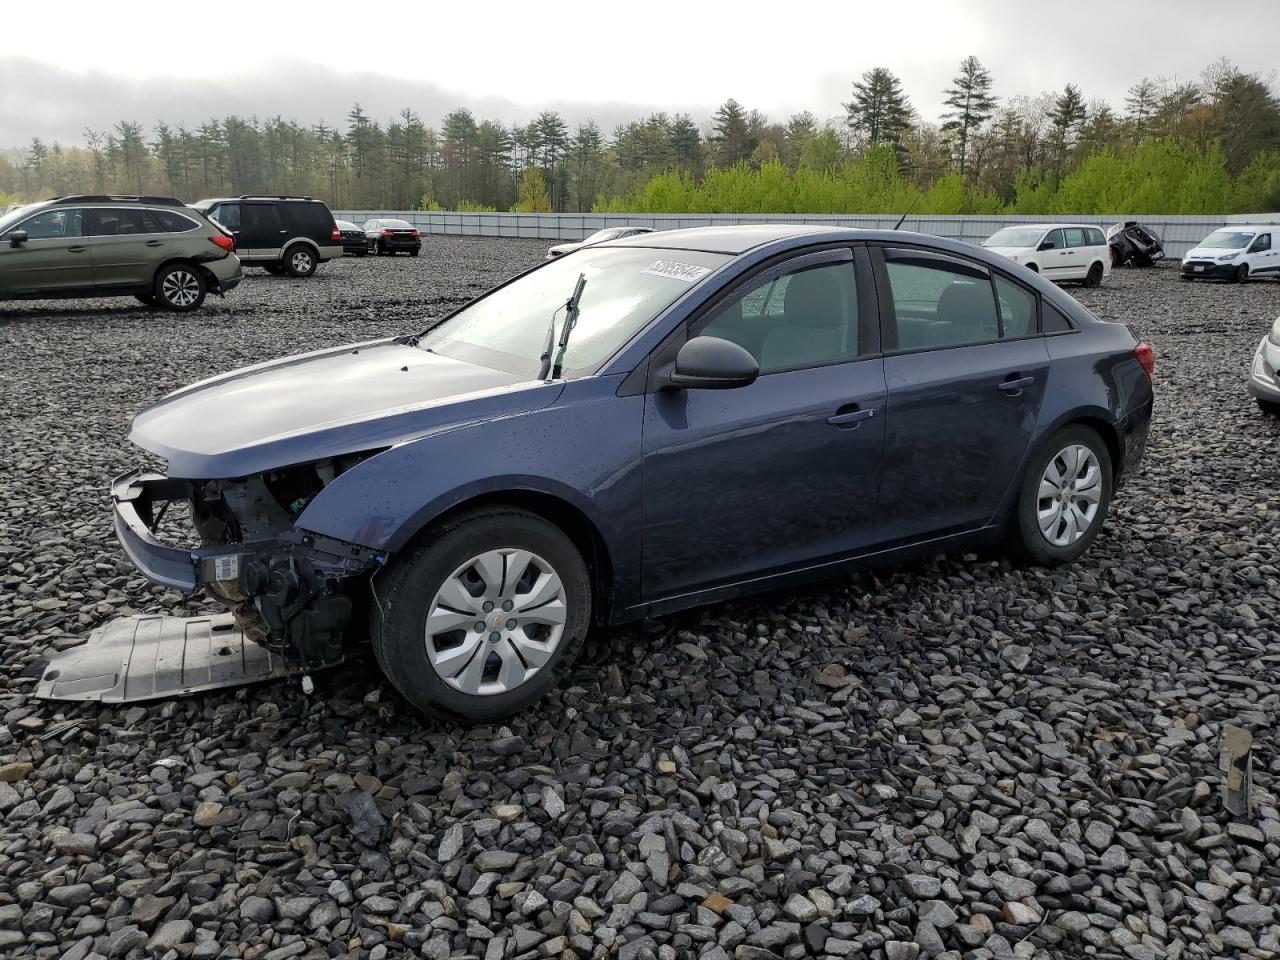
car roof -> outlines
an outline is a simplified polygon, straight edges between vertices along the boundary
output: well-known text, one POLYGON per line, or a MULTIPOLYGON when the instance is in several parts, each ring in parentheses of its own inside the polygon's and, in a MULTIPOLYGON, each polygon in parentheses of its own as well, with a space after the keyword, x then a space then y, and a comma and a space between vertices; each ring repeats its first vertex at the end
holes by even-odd
POLYGON ((866 232, 846 228, 801 224, 748 224, 687 228, 641 234, 608 242, 604 245, 693 250, 734 255, 742 254, 756 247, 775 241, 828 234, 833 239, 860 239, 866 232))
POLYGON ((1221 226, 1214 228, 1211 233, 1226 231, 1251 231, 1255 232, 1280 230, 1280 224, 1225 224, 1221 226))
POLYGON ((1099 229, 1103 228, 1097 224, 1070 222, 1045 222, 1043 223, 1013 223, 1004 225, 999 229, 1018 228, 1018 227, 1040 229, 1045 230, 1059 228, 1078 228, 1089 227, 1099 229))

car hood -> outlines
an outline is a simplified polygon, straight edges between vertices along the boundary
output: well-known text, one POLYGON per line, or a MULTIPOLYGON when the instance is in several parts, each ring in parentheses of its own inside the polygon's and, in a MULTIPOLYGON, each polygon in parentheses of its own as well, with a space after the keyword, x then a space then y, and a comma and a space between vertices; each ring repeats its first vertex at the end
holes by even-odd
POLYGON ((141 411, 134 419, 129 439, 142 448, 167 460, 169 476, 198 480, 245 476, 271 469, 384 447, 466 423, 516 414, 548 405, 557 397, 563 385, 524 380, 510 374, 428 352, 396 339, 352 345, 286 358, 228 373, 183 388, 141 411))
POLYGON ((1215 260, 1220 256, 1224 256, 1230 254, 1237 255, 1244 252, 1244 248, 1233 250, 1226 248, 1196 247, 1184 254, 1183 260, 1198 259, 1215 260))

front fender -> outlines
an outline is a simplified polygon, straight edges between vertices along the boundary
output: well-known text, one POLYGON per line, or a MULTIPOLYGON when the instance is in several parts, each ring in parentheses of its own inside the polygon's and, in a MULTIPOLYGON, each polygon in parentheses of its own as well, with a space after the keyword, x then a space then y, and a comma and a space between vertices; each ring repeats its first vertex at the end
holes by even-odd
POLYGON ((337 477, 307 505, 296 522, 304 530, 393 554, 444 512, 474 498, 501 492, 534 493, 556 498, 583 514, 600 532, 614 572, 615 594, 625 605, 638 590, 640 545, 640 469, 643 396, 616 397, 620 376, 571 381, 555 405, 499 419, 470 423, 445 432, 404 442, 367 459, 337 477))

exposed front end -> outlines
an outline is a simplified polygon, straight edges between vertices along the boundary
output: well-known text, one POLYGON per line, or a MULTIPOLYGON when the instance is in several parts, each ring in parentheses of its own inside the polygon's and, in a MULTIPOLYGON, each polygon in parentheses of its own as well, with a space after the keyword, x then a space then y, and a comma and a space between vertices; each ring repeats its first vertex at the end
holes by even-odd
POLYGON ((1251 396, 1266 403, 1280 405, 1280 320, 1277 320, 1272 332, 1260 342, 1253 359, 1247 384, 1248 391, 1251 396))
POLYGON ((326 461, 225 480, 189 480, 133 471, 116 478, 111 485, 115 527, 124 552, 150 581, 188 594, 203 590, 231 608, 246 636, 279 653, 285 661, 310 670, 339 661, 356 606, 364 594, 357 586, 386 560, 382 554, 358 545, 336 541, 297 528, 294 522, 306 503, 335 475, 352 463, 326 461), (168 510, 178 504, 189 509, 191 547, 167 542, 157 530, 168 510))

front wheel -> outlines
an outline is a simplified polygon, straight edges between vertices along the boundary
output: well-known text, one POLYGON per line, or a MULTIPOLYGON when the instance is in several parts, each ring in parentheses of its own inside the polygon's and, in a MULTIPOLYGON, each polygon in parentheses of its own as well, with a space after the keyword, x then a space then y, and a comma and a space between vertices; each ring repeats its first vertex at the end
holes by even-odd
POLYGON ((177 312, 186 312, 197 309, 204 301, 206 294, 206 285, 204 279, 196 268, 184 263, 169 264, 160 270, 155 279, 155 293, 157 301, 167 309, 177 312))
POLYGON ((308 277, 315 273, 317 266, 317 258, 313 251, 305 246, 298 245, 291 248, 287 251, 284 260, 285 269, 290 276, 297 278, 303 278, 308 277))
POLYGON ((560 529, 533 513, 501 506, 467 513, 438 527, 422 544, 401 556, 382 578, 375 579, 371 631, 375 655, 390 683, 414 706, 426 713, 473 721, 493 721, 520 711, 540 699, 572 664, 587 632, 591 610, 591 586, 581 553, 560 529))
POLYGON ((1241 264, 1235 271, 1231 278, 1231 282, 1236 283, 1242 283, 1247 281, 1249 277, 1249 268, 1247 264, 1241 264))
POLYGON ((419 256, 420 251, 418 249, 410 250, 410 256, 415 258, 419 256))
POLYGON ((1280 417, 1280 404, 1259 398, 1255 399, 1261 412, 1266 415, 1273 417, 1280 417))
POLYGON ((1087 550, 1100 531, 1109 509, 1113 483, 1112 463, 1109 451, 1099 435, 1087 426, 1073 425, 1060 430, 1048 439, 1028 466, 1009 525, 1009 547, 1016 557, 1039 565, 1054 566, 1074 561, 1087 550))
POLYGON ((1084 282, 1085 286, 1091 288, 1096 288, 1101 284, 1104 272, 1102 264, 1095 262, 1089 269, 1084 282))

